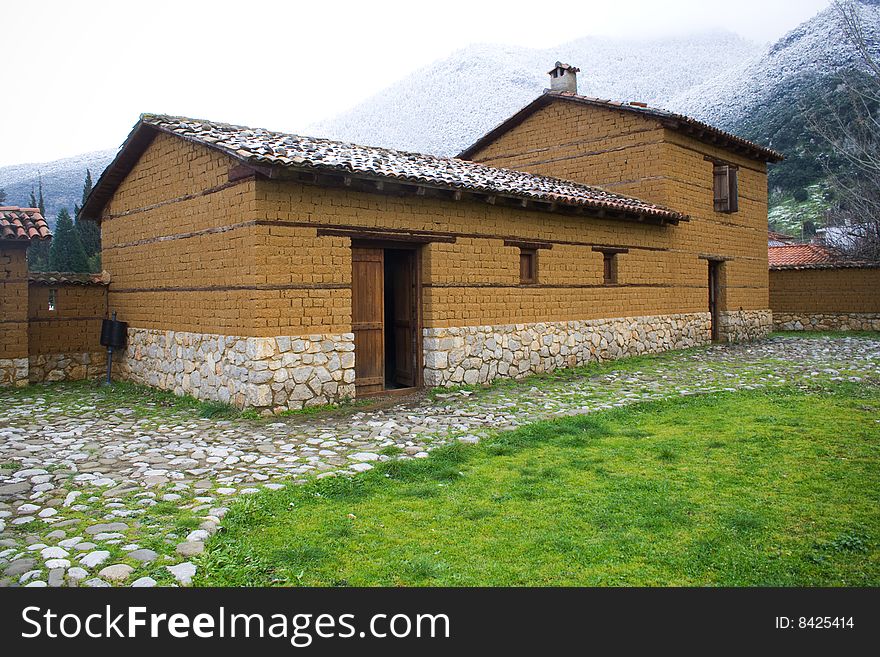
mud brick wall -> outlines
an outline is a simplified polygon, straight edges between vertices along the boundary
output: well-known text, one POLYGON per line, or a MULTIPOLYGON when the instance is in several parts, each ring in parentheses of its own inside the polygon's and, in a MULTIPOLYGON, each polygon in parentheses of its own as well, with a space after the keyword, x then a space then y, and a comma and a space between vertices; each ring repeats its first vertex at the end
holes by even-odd
MULTIPOLYGON (((663 227, 504 208, 473 201, 445 201, 427 198, 396 197, 285 182, 257 181, 258 217, 272 225, 259 227, 257 253, 261 263, 264 249, 268 284, 311 286, 301 322, 313 330, 343 330, 350 326, 351 239, 347 237, 318 237, 320 227, 347 227, 363 229, 411 230, 456 235, 455 243, 435 242, 422 247, 424 320, 426 327, 440 327, 599 318, 624 314, 649 315, 705 311, 706 263, 693 254, 672 254, 667 245, 677 227, 663 227), (507 239, 547 241, 551 248, 538 250, 538 284, 522 285, 519 278, 519 247, 504 245, 507 239), (618 255, 618 285, 606 286, 602 283, 603 255, 593 250, 596 245, 625 245, 630 252, 618 255)), ((290 312, 283 294, 259 296, 267 302, 260 308, 270 329, 279 321, 283 326, 290 312)))
POLYGON ((859 268, 843 268, 774 270, 770 271, 770 301, 773 312, 773 323, 776 330, 802 330, 833 331, 863 330, 880 331, 880 267, 863 267, 859 268))
MULTIPOLYGON (((766 310, 766 243, 756 240, 758 218, 739 219, 750 224, 724 243, 717 239, 718 226, 707 222, 663 227, 588 217, 575 217, 500 207, 477 202, 395 197, 276 181, 257 181, 258 216, 274 225, 262 228, 268 261, 281 267, 268 266, 269 280, 282 285, 304 275, 312 286, 335 292, 313 300, 302 321, 317 330, 326 325, 341 331, 350 323, 350 241, 346 238, 317 237, 319 227, 328 225, 374 229, 413 230, 457 235, 455 243, 433 242, 422 248, 424 316, 425 328, 575 320, 706 312, 708 264, 701 254, 731 258, 722 265, 722 277, 728 286, 721 302, 734 309, 766 310), (519 279, 519 247, 504 245, 510 239, 546 241, 551 248, 538 250, 538 284, 522 285, 519 279), (617 256, 618 276, 616 285, 603 285, 603 255, 593 249, 611 245, 629 250, 617 256), (304 263, 306 270, 297 270, 296 263, 304 263)), ((281 298, 260 308, 267 322, 285 322, 286 304, 281 298)), ((706 196, 711 205, 711 166, 706 196)))
POLYGON ((26 244, 0 244, 0 359, 13 359, 26 358, 28 353, 27 323, 28 307, 28 288, 27 281, 26 244))
POLYGON ((254 296, 259 276, 254 266, 254 184, 252 179, 229 182, 229 171, 234 162, 224 155, 167 135, 158 135, 115 193, 102 214, 102 265, 113 277, 109 295, 109 309, 133 327, 234 335, 252 335, 254 324, 254 296))
POLYGON ((808 314, 819 313, 823 314, 844 313, 880 313, 880 267, 873 268, 841 268, 786 270, 772 270, 769 275, 770 283, 770 303, 774 314, 808 314))
POLYGON ((51 285, 31 283, 29 287, 28 312, 28 353, 32 356, 46 354, 71 354, 103 351, 100 342, 101 320, 107 316, 107 287, 103 285, 85 285, 73 284, 51 285), (55 294, 55 310, 49 310, 49 300, 52 290, 55 294))
POLYGON ((22 386, 28 383, 28 349, 27 320, 28 300, 26 252, 27 244, 0 242, 0 386, 22 386))
POLYGON ((692 257, 699 254, 722 256, 729 259, 724 265, 725 291, 720 301, 722 311, 759 310, 768 308, 768 292, 766 235, 767 227, 767 186, 765 165, 667 129, 650 117, 560 100, 543 108, 475 154, 472 159, 479 162, 574 180, 662 204, 689 215, 692 221, 669 232, 664 245, 670 252, 666 262, 670 274, 682 282, 699 280, 705 286, 705 265, 694 267, 692 257), (731 214, 715 212, 713 205, 713 165, 708 156, 739 166, 739 211, 731 214))

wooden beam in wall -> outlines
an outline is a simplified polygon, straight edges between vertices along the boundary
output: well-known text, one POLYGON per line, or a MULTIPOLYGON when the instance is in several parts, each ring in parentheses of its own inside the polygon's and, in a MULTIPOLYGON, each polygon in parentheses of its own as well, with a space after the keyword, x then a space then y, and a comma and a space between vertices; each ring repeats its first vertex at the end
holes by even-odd
POLYGON ((509 247, 515 247, 529 249, 552 249, 553 244, 549 242, 512 239, 504 239, 504 246, 509 247))
POLYGON ((360 227, 342 228, 319 228, 317 230, 317 236, 328 236, 347 237, 353 240, 366 240, 390 242, 423 243, 439 242, 444 243, 452 243, 456 242, 457 237, 453 235, 435 234, 416 231, 408 231, 388 229, 373 229, 360 227))

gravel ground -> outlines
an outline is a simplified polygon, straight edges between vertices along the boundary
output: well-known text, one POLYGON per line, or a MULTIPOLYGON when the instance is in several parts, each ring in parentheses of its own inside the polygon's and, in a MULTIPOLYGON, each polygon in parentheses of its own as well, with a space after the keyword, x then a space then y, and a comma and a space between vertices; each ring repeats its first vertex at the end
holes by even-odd
POLYGON ((97 395, 85 388, 78 402, 61 404, 53 399, 53 386, 32 387, 25 393, 0 393, 0 585, 49 586, 188 585, 198 566, 191 561, 221 524, 230 500, 311 477, 354 475, 390 458, 424 458, 432 447, 455 440, 475 442, 488 433, 562 415, 577 414, 649 400, 685 395, 793 384, 849 380, 880 384, 880 339, 863 337, 777 337, 745 345, 721 345, 668 354, 637 369, 626 366, 594 376, 575 378, 536 378, 515 384, 413 397, 383 408, 272 421, 219 421, 194 417, 194 412, 160 408, 148 418, 128 408, 103 408, 97 395))

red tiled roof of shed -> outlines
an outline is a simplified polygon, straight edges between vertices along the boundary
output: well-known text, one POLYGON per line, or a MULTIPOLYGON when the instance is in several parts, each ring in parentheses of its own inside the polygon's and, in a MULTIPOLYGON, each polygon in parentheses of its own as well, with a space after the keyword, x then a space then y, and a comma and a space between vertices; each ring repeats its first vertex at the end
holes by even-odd
POLYGON ((876 267, 880 267, 880 263, 848 259, 845 255, 829 247, 816 244, 787 244, 785 245, 768 247, 769 268, 777 270, 782 269, 806 269, 876 267))
POLYGON ((99 273, 48 272, 29 272, 28 277, 28 282, 32 284, 53 286, 54 285, 109 285, 110 280, 107 272, 99 273))

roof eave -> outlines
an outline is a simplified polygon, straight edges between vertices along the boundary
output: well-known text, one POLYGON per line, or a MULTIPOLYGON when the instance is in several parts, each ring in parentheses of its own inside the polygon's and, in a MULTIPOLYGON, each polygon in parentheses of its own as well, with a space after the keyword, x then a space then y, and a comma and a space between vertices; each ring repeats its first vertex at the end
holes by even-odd
POLYGON ((93 187, 80 210, 80 218, 99 221, 104 208, 120 184, 132 169, 140 157, 152 141, 159 129, 155 126, 149 125, 139 119, 120 148, 117 154, 109 165, 104 170, 93 187))
POLYGON ((612 219, 619 218, 639 222, 673 225, 690 220, 689 216, 666 209, 644 210, 616 207, 612 203, 571 201, 563 197, 550 199, 526 194, 519 194, 487 188, 469 188, 438 184, 417 179, 392 176, 373 176, 341 168, 309 166, 284 166, 273 163, 246 161, 246 165, 252 167, 260 175, 273 179, 288 180, 293 182, 329 185, 340 184, 350 188, 353 180, 361 181, 377 187, 366 191, 388 191, 387 185, 398 185, 398 191, 407 195, 424 195, 419 190, 433 190, 437 192, 456 193, 463 198, 466 194, 473 200, 482 199, 494 204, 496 199, 508 200, 511 206, 553 212, 565 207, 570 211, 612 219), (327 177, 319 180, 318 175, 327 177))
POLYGON ((546 91, 531 102, 497 125, 455 156, 460 159, 469 160, 474 154, 493 141, 499 136, 520 124, 527 118, 536 111, 549 103, 553 96, 548 95, 546 91))

